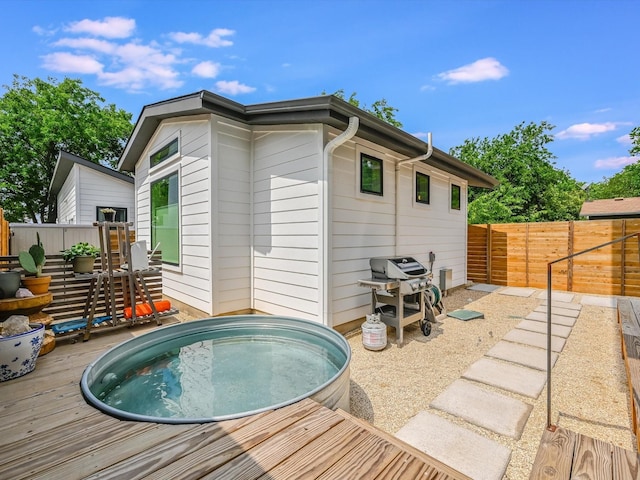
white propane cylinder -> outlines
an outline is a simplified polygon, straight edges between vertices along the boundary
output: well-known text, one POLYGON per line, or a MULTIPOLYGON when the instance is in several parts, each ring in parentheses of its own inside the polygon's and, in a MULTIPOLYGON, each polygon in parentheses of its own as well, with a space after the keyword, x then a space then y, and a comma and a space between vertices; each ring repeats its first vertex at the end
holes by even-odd
POLYGON ((380 314, 370 314, 366 316, 366 320, 362 325, 362 340, 364 348, 371 350, 381 350, 385 348, 387 344, 387 325, 380 321, 380 314))

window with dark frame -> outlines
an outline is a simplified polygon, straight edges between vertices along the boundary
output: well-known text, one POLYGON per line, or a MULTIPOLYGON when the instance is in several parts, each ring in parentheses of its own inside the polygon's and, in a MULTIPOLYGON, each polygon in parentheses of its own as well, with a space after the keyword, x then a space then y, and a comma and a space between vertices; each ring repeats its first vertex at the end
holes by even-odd
POLYGON ((361 154, 360 185, 360 191, 363 193, 378 195, 383 197, 383 161, 379 159, 363 153, 361 154))
POLYGON ((456 210, 460 210, 461 208, 461 189, 459 185, 452 184, 451 187, 451 209, 456 210))
POLYGON ((417 203, 428 204, 430 203, 430 177, 427 175, 416 171, 416 177, 415 200, 417 203))
POLYGON ((178 152, 178 138, 176 138, 151 155, 150 158, 151 167, 154 167, 171 157, 178 152))

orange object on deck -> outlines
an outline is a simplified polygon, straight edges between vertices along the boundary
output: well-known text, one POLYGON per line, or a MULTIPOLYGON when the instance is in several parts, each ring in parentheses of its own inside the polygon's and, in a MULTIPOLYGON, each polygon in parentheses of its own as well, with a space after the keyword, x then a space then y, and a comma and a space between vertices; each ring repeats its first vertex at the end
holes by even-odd
MULTIPOLYGON (((152 315, 152 310, 150 305, 146 303, 141 304, 136 304, 135 309, 136 317, 152 315)), ((153 303, 158 313, 171 309, 171 305, 170 301, 166 300, 162 300, 153 303)), ((125 318, 132 318, 132 311, 131 307, 124 307, 124 314, 125 318)))

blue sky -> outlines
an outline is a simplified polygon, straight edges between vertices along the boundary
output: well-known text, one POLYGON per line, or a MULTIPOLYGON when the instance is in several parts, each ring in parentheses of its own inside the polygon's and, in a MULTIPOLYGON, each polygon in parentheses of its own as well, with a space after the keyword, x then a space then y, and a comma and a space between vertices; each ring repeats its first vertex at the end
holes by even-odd
POLYGON ((316 0, 312 1, 212 0, 119 0, 3 0, 0 22, 0 85, 10 85, 15 74, 32 78, 78 78, 107 101, 132 113, 135 121, 144 105, 205 89, 245 104, 302 98, 343 89, 368 105, 384 97, 395 109, 405 131, 423 138, 432 131, 434 146, 446 151, 470 138, 492 138, 511 131, 517 124, 546 121, 555 126, 553 143, 549 146, 559 167, 567 170, 577 181, 592 182, 611 176, 636 159, 630 156, 628 133, 640 123, 640 59, 637 36, 640 2, 635 0, 413 1, 316 0))

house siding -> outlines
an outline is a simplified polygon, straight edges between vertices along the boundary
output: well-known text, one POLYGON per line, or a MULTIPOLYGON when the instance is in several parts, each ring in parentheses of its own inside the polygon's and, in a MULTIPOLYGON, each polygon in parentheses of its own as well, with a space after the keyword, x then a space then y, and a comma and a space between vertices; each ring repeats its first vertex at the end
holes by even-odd
POLYGON ((260 311, 315 320, 319 319, 319 218, 319 193, 318 188, 319 168, 322 157, 322 126, 309 125, 305 127, 257 128, 254 133, 253 224, 253 276, 254 308, 260 311))
POLYGON ((212 313, 211 237, 210 226, 211 222, 210 193, 211 182, 210 165, 210 145, 211 141, 210 116, 204 116, 195 120, 183 121, 179 119, 165 122, 159 126, 155 134, 136 166, 136 198, 138 209, 136 228, 138 238, 151 242, 150 227, 150 186, 151 182, 177 170, 179 171, 180 200, 180 227, 181 261, 178 268, 167 265, 163 269, 163 293, 205 312, 212 313), (180 140, 180 154, 178 158, 165 161, 150 171, 150 155, 177 136, 180 140))
POLYGON ((356 138, 356 144, 350 142, 337 149, 333 156, 332 203, 332 289, 331 309, 332 327, 363 317, 370 312, 370 291, 357 285, 359 279, 371 277, 369 258, 380 256, 412 256, 429 268, 429 251, 437 254, 434 266, 434 284, 439 282, 439 268, 453 268, 453 286, 466 283, 466 182, 451 178, 447 173, 426 167, 409 165, 400 168, 398 194, 399 210, 396 242, 396 178, 395 163, 403 158, 396 153, 356 138), (359 160, 361 151, 384 161, 383 176, 383 196, 367 195, 359 192, 359 160), (430 176, 430 204, 426 206, 414 203, 415 168, 430 176), (463 199, 460 211, 450 211, 449 185, 451 181, 460 186, 463 199))
POLYGON ((72 168, 70 173, 63 184, 57 196, 57 215, 58 223, 65 224, 77 224, 77 218, 76 210, 77 202, 77 168, 72 168))
POLYGON ((135 222, 135 211, 134 198, 131 184, 125 181, 104 175, 94 170, 81 165, 76 164, 72 169, 77 171, 78 208, 77 206, 78 217, 77 224, 90 224, 97 221, 97 217, 96 208, 99 206, 104 207, 123 208, 127 209, 127 221, 135 222))

